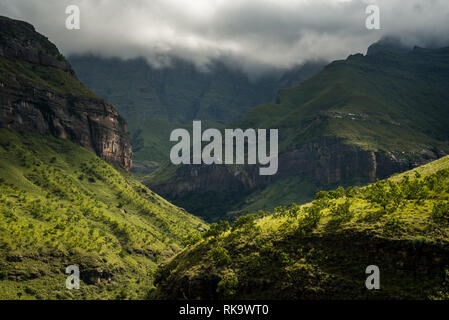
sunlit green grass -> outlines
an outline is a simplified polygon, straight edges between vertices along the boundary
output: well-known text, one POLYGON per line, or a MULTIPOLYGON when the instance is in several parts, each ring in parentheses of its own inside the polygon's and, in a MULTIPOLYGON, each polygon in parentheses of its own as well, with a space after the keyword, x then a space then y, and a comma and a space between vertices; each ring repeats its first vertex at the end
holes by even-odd
POLYGON ((17 133, 0 128, 0 279, 0 298, 8 299, 29 298, 57 298, 61 297, 92 298, 107 298, 144 297, 152 282, 152 274, 157 264, 181 249, 185 234, 204 225, 202 221, 172 205, 132 178, 128 173, 115 168, 88 151, 67 141, 51 137, 17 133), (79 265, 81 269, 81 278, 85 277, 81 290, 68 293, 63 288, 65 284, 65 267, 72 264, 79 265))
POLYGON ((446 254, 449 249, 449 156, 418 168, 368 186, 357 188, 339 188, 335 190, 319 192, 312 203, 275 208, 273 212, 260 211, 255 214, 241 217, 230 227, 226 223, 214 224, 200 237, 191 237, 190 246, 176 256, 167 264, 159 268, 156 278, 157 290, 152 293, 155 297, 178 298, 184 295, 188 298, 217 299, 445 299, 449 297, 448 283, 449 261, 446 254), (373 264, 379 266, 381 273, 381 290, 368 291, 365 287, 365 267, 373 264), (201 283, 202 289, 192 290, 188 283, 201 283))

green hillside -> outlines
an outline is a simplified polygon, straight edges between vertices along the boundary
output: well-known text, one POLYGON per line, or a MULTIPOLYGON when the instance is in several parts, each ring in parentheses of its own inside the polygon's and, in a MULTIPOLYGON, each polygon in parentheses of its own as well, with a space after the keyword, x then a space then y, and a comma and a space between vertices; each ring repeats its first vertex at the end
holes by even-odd
POLYGON ((250 110, 241 121, 236 123, 234 127, 265 128, 279 128, 282 151, 288 150, 323 136, 333 136, 345 139, 349 143, 370 150, 382 149, 394 152, 419 153, 422 149, 435 148, 448 149, 446 143, 449 133, 449 48, 435 49, 426 49, 416 48, 405 55, 384 51, 366 56, 359 54, 351 56, 346 60, 336 61, 328 65, 319 74, 297 86, 280 90, 278 97, 278 103, 261 105, 250 110))
POLYGON ((0 130, 0 299, 105 299, 144 298, 152 284, 155 266, 183 248, 182 242, 186 232, 200 230, 205 226, 203 222, 163 199, 136 181, 126 172, 115 168, 83 148, 68 141, 48 136, 41 136, 14 132, 7 129, 0 130), (65 286, 65 268, 69 265, 79 265, 81 274, 81 290, 67 290, 65 286))
POLYGON ((190 236, 191 245, 158 270, 156 277, 156 290, 152 292, 152 297, 183 299, 390 299, 449 299, 449 156, 421 167, 362 188, 339 188, 333 191, 319 192, 313 202, 300 206, 278 207, 271 213, 263 212, 241 217, 230 227, 228 223, 215 224, 206 232, 201 235, 195 233, 190 236), (380 270, 380 290, 366 290, 365 283, 367 276, 364 271, 368 265, 377 265, 380 270))

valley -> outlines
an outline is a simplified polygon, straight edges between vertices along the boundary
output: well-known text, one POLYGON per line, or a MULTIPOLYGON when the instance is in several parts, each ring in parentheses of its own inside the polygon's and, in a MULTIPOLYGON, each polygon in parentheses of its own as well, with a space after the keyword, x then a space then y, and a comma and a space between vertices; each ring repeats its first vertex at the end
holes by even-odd
MULTIPOLYGON (((449 111, 449 48, 408 47, 387 37, 369 47, 366 55, 358 53, 329 63, 316 59, 286 68, 273 68, 256 76, 223 59, 212 59, 203 68, 172 55, 167 65, 155 67, 144 57, 125 59, 87 54, 64 57, 55 45, 29 23, 0 16, 0 300, 156 300, 388 299, 447 300, 449 296, 449 111), (366 290, 366 266, 377 266, 381 274, 381 290, 366 290), (80 289, 67 288, 68 266, 76 266, 80 272, 80 289), (237 155, 224 144, 236 136, 237 155)), ((212 309, 185 305, 184 314, 212 314, 212 309)))
POLYGON ((448 291, 449 207, 448 202, 449 156, 423 166, 361 188, 339 188, 335 190, 318 192, 314 200, 308 204, 274 208, 272 212, 262 211, 238 218, 231 226, 226 223, 212 224, 207 232, 198 237, 192 235, 189 247, 167 263, 159 267, 155 277, 156 289, 151 296, 160 299, 190 299, 213 300, 218 299, 255 300, 348 299, 352 300, 379 299, 448 299, 448 291), (366 266, 377 265, 380 270, 380 290, 366 290, 366 266))
POLYGON ((186 231, 201 231, 207 228, 206 223, 165 200, 134 179, 128 172, 132 165, 132 152, 125 121, 115 110, 113 106, 95 95, 78 80, 70 66, 54 45, 27 23, 0 16, 0 243, 0 299, 144 299, 153 285, 153 276, 157 265, 182 249, 186 231), (65 269, 72 264, 80 268, 80 290, 67 290, 65 269))

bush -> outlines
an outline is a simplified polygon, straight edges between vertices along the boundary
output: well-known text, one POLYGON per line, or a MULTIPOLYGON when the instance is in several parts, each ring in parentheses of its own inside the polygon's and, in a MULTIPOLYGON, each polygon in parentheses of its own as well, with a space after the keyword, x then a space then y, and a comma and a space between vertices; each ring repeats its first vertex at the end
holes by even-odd
POLYGON ((300 229, 306 231, 304 232, 309 232, 316 228, 321 218, 321 210, 320 206, 316 205, 312 205, 312 206, 305 209, 305 213, 304 217, 300 220, 299 225, 300 229))
POLYGON ((332 208, 331 209, 331 215, 333 215, 335 220, 337 220, 340 222, 348 222, 353 218, 354 214, 355 213, 350 210, 351 203, 347 200, 345 203, 337 205, 332 208))
POLYGON ((377 204, 381 206, 384 210, 385 211, 391 199, 387 189, 385 181, 379 181, 367 188, 367 195, 366 197, 369 202, 373 204, 377 204))
POLYGON ((348 191, 345 190, 344 187, 340 186, 335 190, 329 191, 320 191, 317 193, 316 194, 315 199, 337 199, 342 197, 346 195, 347 194, 352 194, 353 190, 348 188, 348 191))
POLYGON ((182 242, 182 245, 185 246, 190 246, 195 244, 199 242, 202 238, 200 234, 196 232, 192 233, 191 233, 185 236, 182 242))
POLYGON ((443 202, 442 201, 435 203, 431 214, 431 216, 432 220, 436 222, 448 222, 449 220, 449 203, 443 202))
POLYGON ((212 223, 207 231, 204 232, 203 237, 205 239, 209 237, 214 237, 218 236, 223 233, 229 230, 230 228, 229 222, 225 221, 221 221, 218 223, 212 223))
POLYGON ((401 220, 397 217, 393 216, 389 216, 385 218, 385 229, 391 232, 399 232, 401 229, 401 220))
POLYGON ((234 273, 230 273, 223 276, 217 286, 217 293, 221 294, 224 297, 231 297, 235 295, 237 291, 238 285, 239 283, 238 278, 234 273))
POLYGON ((254 226, 255 226, 255 221, 256 217, 255 216, 250 214, 251 215, 247 215, 239 217, 233 224, 232 227, 232 231, 233 231, 240 228, 248 228, 248 229, 254 226))
POLYGON ((216 247, 210 251, 209 257, 214 264, 218 266, 219 266, 230 263, 231 261, 230 255, 226 249, 222 247, 216 247))
POLYGON ((286 216, 289 212, 286 207, 282 206, 277 206, 279 207, 274 208, 273 213, 274 216, 286 216))

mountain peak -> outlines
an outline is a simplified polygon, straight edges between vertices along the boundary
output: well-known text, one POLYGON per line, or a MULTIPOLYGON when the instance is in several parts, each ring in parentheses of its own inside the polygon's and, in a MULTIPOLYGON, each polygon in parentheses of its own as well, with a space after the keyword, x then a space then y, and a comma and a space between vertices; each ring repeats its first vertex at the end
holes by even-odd
POLYGON ((8 58, 21 60, 38 65, 54 67, 74 74, 70 65, 59 52, 56 46, 48 40, 48 38, 38 33, 32 25, 26 22, 12 19, 0 16, 0 55, 8 58))
POLYGON ((113 106, 96 96, 77 79, 70 65, 65 59, 54 44, 49 41, 46 37, 36 32, 34 27, 28 23, 0 16, 0 126, 15 130, 46 134, 70 140, 94 152, 105 160, 121 165, 127 169, 131 167, 132 152, 130 143, 126 133, 126 122, 117 112, 113 106))
POLYGON ((375 54, 379 52, 391 52, 399 54, 404 54, 410 51, 411 47, 407 46, 402 43, 400 39, 393 37, 384 37, 380 39, 380 40, 368 47, 367 51, 367 55, 371 55, 375 54))

